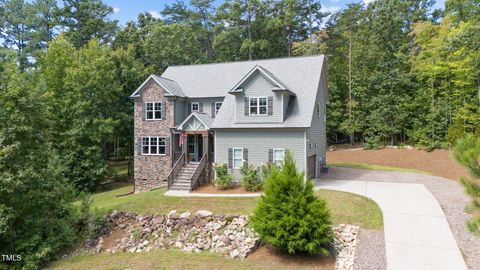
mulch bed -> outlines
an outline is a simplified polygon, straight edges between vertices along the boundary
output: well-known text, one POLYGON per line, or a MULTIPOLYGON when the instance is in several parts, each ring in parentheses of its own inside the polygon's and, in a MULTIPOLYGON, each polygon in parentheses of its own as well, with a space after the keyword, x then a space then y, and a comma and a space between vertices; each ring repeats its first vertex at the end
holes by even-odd
POLYGON ((212 184, 211 183, 207 183, 207 184, 201 186, 194 190, 193 193, 198 193, 219 194, 247 194, 260 193, 258 192, 252 192, 246 191, 243 187, 238 185, 222 190, 219 189, 212 184))

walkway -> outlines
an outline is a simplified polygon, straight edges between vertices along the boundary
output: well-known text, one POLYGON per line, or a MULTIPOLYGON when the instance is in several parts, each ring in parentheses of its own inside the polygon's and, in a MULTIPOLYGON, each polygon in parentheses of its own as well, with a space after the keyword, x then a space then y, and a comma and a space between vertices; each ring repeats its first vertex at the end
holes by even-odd
POLYGON ((187 191, 181 190, 169 190, 163 194, 166 196, 170 196, 187 197, 257 197, 261 196, 261 193, 252 193, 232 194, 211 193, 195 193, 187 191))
POLYGON ((387 269, 392 270, 406 270, 411 269, 434 270, 451 269, 462 270, 467 268, 450 228, 446 218, 438 202, 423 184, 378 182, 347 180, 319 180, 315 189, 330 189, 354 193, 368 197, 377 202, 383 212, 387 263, 387 269))

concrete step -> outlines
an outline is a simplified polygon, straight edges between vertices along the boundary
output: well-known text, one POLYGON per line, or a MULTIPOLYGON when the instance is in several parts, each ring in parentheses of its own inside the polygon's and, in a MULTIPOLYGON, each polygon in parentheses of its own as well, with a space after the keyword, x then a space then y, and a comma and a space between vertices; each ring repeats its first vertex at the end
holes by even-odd
POLYGON ((185 179, 189 178, 188 179, 192 178, 193 174, 187 173, 179 173, 177 176, 177 178, 181 178, 185 179))
POLYGON ((176 179, 173 184, 178 184, 176 183, 180 184, 183 184, 190 185, 191 181, 190 180, 176 179))
POLYGON ((186 188, 178 187, 173 187, 173 186, 169 189, 172 190, 186 191, 190 191, 190 187, 186 188))
POLYGON ((188 187, 190 186, 190 182, 186 183, 187 182, 175 182, 171 185, 174 186, 188 186, 188 187))
POLYGON ((175 183, 171 185, 170 189, 175 189, 179 188, 186 189, 190 189, 191 186, 190 183, 175 183))

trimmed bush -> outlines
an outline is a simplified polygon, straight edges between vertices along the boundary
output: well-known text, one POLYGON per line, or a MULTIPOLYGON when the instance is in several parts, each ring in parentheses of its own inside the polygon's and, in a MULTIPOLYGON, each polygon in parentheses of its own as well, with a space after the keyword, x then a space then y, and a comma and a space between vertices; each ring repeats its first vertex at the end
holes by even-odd
POLYGON ((215 182, 215 186, 216 186, 220 189, 224 189, 228 188, 231 184, 233 179, 232 175, 228 172, 228 168, 226 163, 222 164, 216 165, 214 167, 216 173, 215 182))
POLYGON ((284 163, 282 168, 273 167, 269 176, 265 181, 264 188, 264 194, 261 198, 252 216, 252 224, 255 231, 259 233, 261 240, 273 246, 292 254, 299 253, 330 255, 330 251, 329 247, 333 242, 333 234, 331 228, 330 214, 325 202, 314 195, 312 180, 304 181, 304 173, 298 173, 291 153, 287 151, 285 156, 284 163))
POLYGON ((260 176, 259 170, 253 166, 249 164, 245 161, 240 169, 240 174, 242 175, 241 184, 245 190, 250 191, 257 191, 261 189, 262 187, 263 182, 260 176))

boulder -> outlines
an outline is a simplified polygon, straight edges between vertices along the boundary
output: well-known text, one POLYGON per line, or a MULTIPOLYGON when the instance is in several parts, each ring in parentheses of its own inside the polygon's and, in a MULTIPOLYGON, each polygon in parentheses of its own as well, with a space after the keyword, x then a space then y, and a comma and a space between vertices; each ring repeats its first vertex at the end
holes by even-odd
POLYGON ((200 210, 198 211, 197 211, 196 215, 202 218, 209 217, 213 215, 213 213, 209 211, 205 210, 200 210))
POLYGON ((190 217, 191 215, 192 214, 188 211, 183 213, 178 217, 181 219, 186 219, 190 217))

